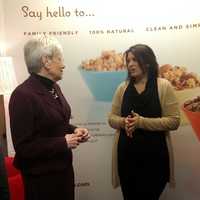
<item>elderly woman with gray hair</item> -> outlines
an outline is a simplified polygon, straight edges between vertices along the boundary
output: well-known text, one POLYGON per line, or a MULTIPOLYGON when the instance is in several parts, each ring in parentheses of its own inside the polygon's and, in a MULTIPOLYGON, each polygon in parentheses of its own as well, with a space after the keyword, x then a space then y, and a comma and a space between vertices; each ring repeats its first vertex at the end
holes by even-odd
POLYGON ((27 42, 24 47, 24 55, 27 68, 31 76, 15 89, 11 96, 9 106, 11 133, 14 146, 16 152, 14 161, 14 165, 21 170, 25 188, 25 200, 53 200, 57 199, 62 200, 74 200, 74 175, 72 163, 72 149, 76 148, 81 143, 87 141, 90 136, 86 128, 79 128, 70 124, 71 109, 68 103, 62 93, 60 88, 56 82, 62 79, 63 71, 65 67, 63 57, 63 52, 62 48, 56 39, 46 36, 44 36, 39 39, 32 39, 27 42))

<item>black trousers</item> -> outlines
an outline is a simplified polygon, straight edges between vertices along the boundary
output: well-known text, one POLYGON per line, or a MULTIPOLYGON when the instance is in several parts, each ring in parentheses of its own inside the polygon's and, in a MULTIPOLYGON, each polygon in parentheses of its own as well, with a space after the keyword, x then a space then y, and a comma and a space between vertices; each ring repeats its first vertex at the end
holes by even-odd
POLYGON ((158 184, 153 181, 149 184, 147 185, 145 182, 137 181, 137 183, 134 181, 129 180, 124 181, 123 179, 120 179, 121 183, 121 188, 124 199, 125 200, 158 200, 166 185, 166 181, 161 182, 158 184))
POLYGON ((22 174, 25 190, 25 200, 57 200, 74 200, 74 177, 73 168, 64 171, 58 172, 53 172, 49 174, 35 175, 26 175, 22 174))
POLYGON ((125 155, 125 157, 121 163, 118 159, 118 168, 121 186, 122 191, 124 199, 125 200, 158 200, 166 185, 169 179, 169 166, 168 159, 164 157, 161 156, 161 158, 158 157, 154 159, 146 157, 140 156, 131 157, 127 158, 125 155))
POLYGON ((5 167, 4 158, 2 153, 0 149, 0 200, 9 200, 9 195, 10 197, 9 192, 8 179, 5 167))

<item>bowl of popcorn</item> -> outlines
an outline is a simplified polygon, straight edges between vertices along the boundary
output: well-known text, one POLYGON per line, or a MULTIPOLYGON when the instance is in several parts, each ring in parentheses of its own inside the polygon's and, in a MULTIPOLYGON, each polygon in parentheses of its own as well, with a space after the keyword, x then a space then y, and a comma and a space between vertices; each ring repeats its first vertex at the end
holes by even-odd
POLYGON ((99 57, 92 59, 82 61, 81 65, 79 68, 80 73, 89 90, 92 94, 95 100, 100 101, 108 101, 106 102, 112 101, 113 96, 115 91, 120 83, 126 79, 127 75, 126 67, 124 66, 123 61, 123 57, 122 53, 118 53, 117 54, 115 50, 111 50, 107 51, 102 51, 101 55, 99 57))
MULTIPOLYGON (((186 67, 180 66, 175 65, 175 66, 169 64, 165 64, 165 65, 160 66, 159 71, 161 77, 166 79, 170 81, 175 90, 175 93, 177 97, 179 104, 180 108, 186 101, 193 98, 194 96, 194 94, 200 94, 200 80, 197 74, 188 71, 186 67)), ((187 118, 183 112, 181 108, 181 125, 187 125, 189 122, 187 118)))
POLYGON ((182 109, 187 117, 190 123, 198 138, 200 141, 200 96, 198 96, 190 100, 188 100, 183 104, 182 109))

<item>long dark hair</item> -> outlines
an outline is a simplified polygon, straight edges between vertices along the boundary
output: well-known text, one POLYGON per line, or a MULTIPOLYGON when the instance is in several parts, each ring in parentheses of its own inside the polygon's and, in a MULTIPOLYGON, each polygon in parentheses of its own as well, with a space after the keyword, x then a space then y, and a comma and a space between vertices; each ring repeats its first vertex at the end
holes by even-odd
MULTIPOLYGON (((135 56, 136 60, 144 73, 147 72, 148 74, 148 79, 157 79, 159 73, 158 70, 158 65, 156 57, 152 49, 148 46, 144 44, 137 44, 133 46, 132 46, 127 50, 126 50, 124 54, 124 58, 127 64, 127 59, 128 53, 132 53, 135 56)), ((128 74, 128 79, 131 79, 129 72, 128 74)))

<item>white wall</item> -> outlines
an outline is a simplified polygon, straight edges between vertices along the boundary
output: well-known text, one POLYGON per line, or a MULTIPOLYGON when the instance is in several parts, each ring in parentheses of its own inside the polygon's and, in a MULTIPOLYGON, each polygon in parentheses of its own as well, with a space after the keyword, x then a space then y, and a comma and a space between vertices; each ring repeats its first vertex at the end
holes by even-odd
POLYGON ((5 29, 4 28, 4 1, 2 0, 0 0, 0 57, 2 55, 2 51, 4 40, 5 29))

